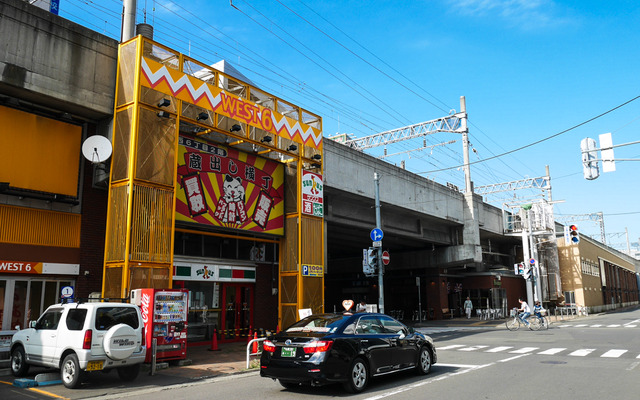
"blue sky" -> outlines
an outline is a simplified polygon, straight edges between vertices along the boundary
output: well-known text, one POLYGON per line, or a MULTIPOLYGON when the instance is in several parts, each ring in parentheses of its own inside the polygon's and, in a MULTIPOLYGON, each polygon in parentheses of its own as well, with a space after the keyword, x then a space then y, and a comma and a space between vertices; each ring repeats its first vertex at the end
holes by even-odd
MULTIPOLYGON (((471 147, 471 176, 476 186, 542 176, 550 165, 553 200, 562 201, 553 208, 558 217, 603 212, 609 244, 626 249, 626 228, 631 242, 639 242, 640 232, 637 180, 640 162, 616 162, 616 172, 606 173, 591 182, 583 179, 579 140, 612 131, 614 145, 640 141, 640 98, 617 108, 640 95, 639 53, 640 33, 640 5, 637 1, 465 0, 388 1, 280 0, 243 1, 215 0, 185 0, 181 2, 138 0, 138 21, 154 24, 155 40, 209 64, 225 58, 259 86, 276 95, 322 116, 326 138, 342 132, 360 137, 446 116, 451 109, 459 110, 459 96, 466 97, 471 147), (540 143, 515 152, 511 151, 557 135, 540 143)), ((407 169, 442 183, 450 182, 463 188, 462 145, 457 134, 439 134, 428 137, 427 145, 456 142, 421 151, 407 152, 423 145, 422 140, 389 146, 388 153, 406 152, 386 160, 399 165, 404 160, 407 169)), ((112 37, 119 38, 121 0, 60 0, 60 15, 112 37)), ((525 201, 539 193, 522 191, 490 196, 489 200, 499 206, 505 201, 525 201)), ((615 158, 640 158, 640 144, 615 148, 615 158)), ((576 222, 581 232, 599 238, 599 226, 592 221, 576 222)), ((367 152, 380 157, 382 147, 367 152)))

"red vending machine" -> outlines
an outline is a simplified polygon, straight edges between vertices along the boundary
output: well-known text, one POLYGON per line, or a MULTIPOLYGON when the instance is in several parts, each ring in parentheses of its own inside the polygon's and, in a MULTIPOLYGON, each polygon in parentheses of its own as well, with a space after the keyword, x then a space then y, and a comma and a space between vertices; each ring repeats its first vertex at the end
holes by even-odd
POLYGON ((144 362, 151 362, 152 356, 152 347, 153 339, 157 339, 156 352, 156 361, 162 361, 182 359, 186 359, 187 338, 188 289, 148 289, 136 289, 131 291, 131 302, 140 307, 143 321, 145 325, 145 342, 147 346, 147 354, 144 362))

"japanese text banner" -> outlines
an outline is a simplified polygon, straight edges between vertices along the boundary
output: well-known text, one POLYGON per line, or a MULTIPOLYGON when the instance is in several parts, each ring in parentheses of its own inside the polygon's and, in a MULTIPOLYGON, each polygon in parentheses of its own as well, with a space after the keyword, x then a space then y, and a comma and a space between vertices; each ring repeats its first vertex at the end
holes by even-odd
POLYGON ((176 211, 176 220, 277 235, 284 235, 284 166, 277 162, 239 151, 235 149, 217 146, 181 135, 179 141, 176 211))

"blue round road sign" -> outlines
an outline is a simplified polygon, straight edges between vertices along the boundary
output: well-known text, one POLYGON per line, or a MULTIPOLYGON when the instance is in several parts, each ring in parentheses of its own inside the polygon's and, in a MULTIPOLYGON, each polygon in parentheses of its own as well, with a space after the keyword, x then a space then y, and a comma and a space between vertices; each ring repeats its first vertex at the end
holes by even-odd
POLYGON ((370 237, 372 241, 381 241, 384 235, 382 230, 378 228, 373 228, 370 233, 370 237))

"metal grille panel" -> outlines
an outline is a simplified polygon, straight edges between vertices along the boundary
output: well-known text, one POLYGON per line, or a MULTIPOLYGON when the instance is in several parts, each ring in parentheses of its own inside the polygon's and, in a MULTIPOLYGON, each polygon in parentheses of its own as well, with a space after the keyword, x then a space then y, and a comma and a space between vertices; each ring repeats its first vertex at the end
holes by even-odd
POLYGON ((81 215, 77 214, 65 213, 44 210, 0 205, 0 227, 4 227, 0 231, 0 242, 21 244, 75 248, 80 248, 81 215))
POLYGON ((131 261, 138 261, 166 263, 171 261, 172 248, 171 250, 173 203, 173 189, 169 190, 142 186, 135 186, 133 205, 131 243, 131 261))

